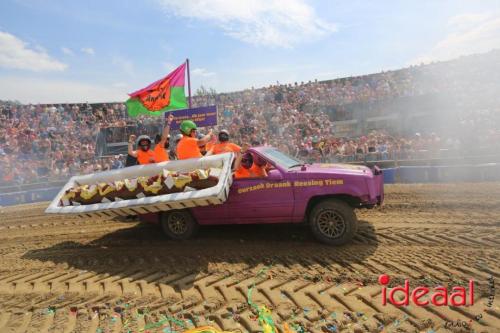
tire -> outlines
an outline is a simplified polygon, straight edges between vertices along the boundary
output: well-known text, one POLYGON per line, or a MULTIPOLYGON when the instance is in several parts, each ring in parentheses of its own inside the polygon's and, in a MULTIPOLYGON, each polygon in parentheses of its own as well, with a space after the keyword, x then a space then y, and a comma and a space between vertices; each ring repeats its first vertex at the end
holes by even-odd
POLYGON ((357 230, 357 218, 352 207, 343 201, 334 199, 325 199, 316 204, 310 212, 308 218, 310 228, 317 240, 330 245, 342 245, 348 243, 354 236, 357 230))
POLYGON ((195 235, 198 230, 199 226, 196 221, 188 210, 173 210, 162 214, 160 222, 163 232, 168 236, 173 239, 178 240, 185 240, 190 238, 195 235))

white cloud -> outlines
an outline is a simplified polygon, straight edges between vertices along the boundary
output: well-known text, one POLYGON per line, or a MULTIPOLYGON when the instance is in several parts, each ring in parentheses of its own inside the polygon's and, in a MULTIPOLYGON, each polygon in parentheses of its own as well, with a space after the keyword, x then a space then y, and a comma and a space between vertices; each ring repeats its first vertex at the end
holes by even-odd
POLYGON ((196 68, 192 70, 191 69, 191 74, 193 74, 193 76, 197 76, 206 77, 214 76, 216 74, 215 72, 211 72, 203 68, 196 68))
POLYGON ((229 36, 252 44, 285 47, 291 47, 299 43, 320 38, 336 31, 336 26, 319 18, 314 9, 303 0, 187 0, 183 1, 173 0, 158 0, 166 13, 172 15, 203 20, 211 23, 221 29, 229 36))
POLYGON ((470 28, 472 25, 479 24, 492 17, 490 13, 468 13, 466 14, 462 14, 454 16, 448 19, 447 26, 455 28, 470 28))
POLYGON ((93 102, 118 102, 125 101, 128 97, 123 86, 111 85, 88 84, 82 82, 67 80, 60 80, 44 78, 10 76, 12 77, 0 77, 0 90, 2 93, 2 99, 11 100, 18 100, 23 103, 70 103, 93 102))
POLYGON ((121 71, 129 75, 134 75, 135 72, 133 63, 129 60, 122 57, 116 56, 115 55, 112 59, 112 64, 120 68, 121 71))
POLYGON ((0 67, 36 71, 62 71, 66 69, 67 65, 55 59, 51 58, 43 48, 36 46, 30 49, 28 44, 10 33, 0 31, 0 67))
POLYGON ((93 48, 87 47, 83 47, 85 48, 81 48, 81 51, 86 54, 89 55, 94 56, 95 54, 95 52, 93 48))
POLYGON ((65 47, 61 47, 61 51, 66 55, 68 55, 73 56, 74 54, 74 52, 69 48, 65 47))
POLYGON ((448 21, 448 34, 426 53, 418 57, 411 62, 412 64, 425 63, 441 60, 447 60, 468 54, 481 53, 489 51, 500 46, 500 15, 484 14, 465 14, 452 17, 448 21))

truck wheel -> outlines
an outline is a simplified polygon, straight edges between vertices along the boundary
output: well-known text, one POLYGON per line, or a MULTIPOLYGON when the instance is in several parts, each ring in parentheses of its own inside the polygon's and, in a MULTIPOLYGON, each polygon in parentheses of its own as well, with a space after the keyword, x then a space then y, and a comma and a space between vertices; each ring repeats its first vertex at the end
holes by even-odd
POLYGON ((167 212, 163 213, 161 217, 161 225, 164 233, 168 236, 173 239, 179 240, 183 240, 191 238, 198 230, 198 224, 192 216, 189 211, 185 210, 174 210, 167 212))
POLYGON ((357 228, 357 218, 352 207, 342 201, 334 199, 326 199, 315 205, 309 214, 309 224, 312 232, 317 239, 322 242, 331 245, 341 245, 350 241, 356 232, 357 228))

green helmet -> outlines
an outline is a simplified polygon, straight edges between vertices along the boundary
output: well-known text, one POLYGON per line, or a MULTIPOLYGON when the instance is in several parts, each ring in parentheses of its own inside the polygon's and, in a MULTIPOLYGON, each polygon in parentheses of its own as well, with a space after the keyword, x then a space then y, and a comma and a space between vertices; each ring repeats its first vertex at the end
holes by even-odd
POLYGON ((182 131, 185 135, 189 135, 190 134, 192 130, 196 130, 197 128, 196 123, 191 120, 185 120, 181 122, 180 127, 181 133, 182 131))

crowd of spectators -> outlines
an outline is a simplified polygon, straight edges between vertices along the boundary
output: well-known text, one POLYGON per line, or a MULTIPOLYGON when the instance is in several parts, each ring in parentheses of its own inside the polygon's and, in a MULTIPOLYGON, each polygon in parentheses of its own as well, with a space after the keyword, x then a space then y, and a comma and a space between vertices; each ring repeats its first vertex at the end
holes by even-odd
MULTIPOLYGON (((462 64, 471 62, 470 57, 449 62, 411 67, 406 69, 321 82, 315 81, 287 84, 278 84, 263 88, 222 94, 206 93, 193 98, 194 106, 217 104, 219 113, 219 124, 214 130, 225 128, 231 133, 231 140, 239 144, 246 143, 253 145, 272 145, 289 154, 310 162, 343 162, 392 159, 410 159, 440 157, 442 152, 464 150, 464 141, 468 141, 469 145, 496 143, 500 137, 498 129, 500 109, 500 101, 492 108, 475 109, 471 106, 461 111, 455 133, 436 133, 425 128, 415 128, 412 132, 400 133, 393 128, 371 131, 367 130, 364 135, 340 137, 333 129, 332 122, 350 118, 346 106, 368 104, 375 101, 430 94, 456 94, 461 96, 480 95, 499 88, 491 79, 482 80, 478 75, 483 69, 475 70, 462 64), (464 72, 471 72, 474 80, 470 81, 464 72)), ((129 134, 153 133, 161 127, 161 118, 128 118, 124 103, 94 104, 27 105, 10 102, 0 102, 0 185, 25 183, 55 179, 65 179, 69 176, 122 167, 124 157, 114 156, 103 158, 96 156, 96 136, 104 128, 117 128, 121 130, 111 131, 107 141, 125 141, 129 134)), ((498 52, 486 55, 499 60, 498 52)))
POLYGON ((25 183, 55 179, 65 179, 71 175, 109 169, 114 164, 112 159, 97 159, 95 155, 96 136, 103 123, 121 126, 126 123, 125 110, 122 104, 105 105, 98 108, 83 104, 63 105, 23 105, 16 103, 0 102, 0 184, 13 184, 25 183))

